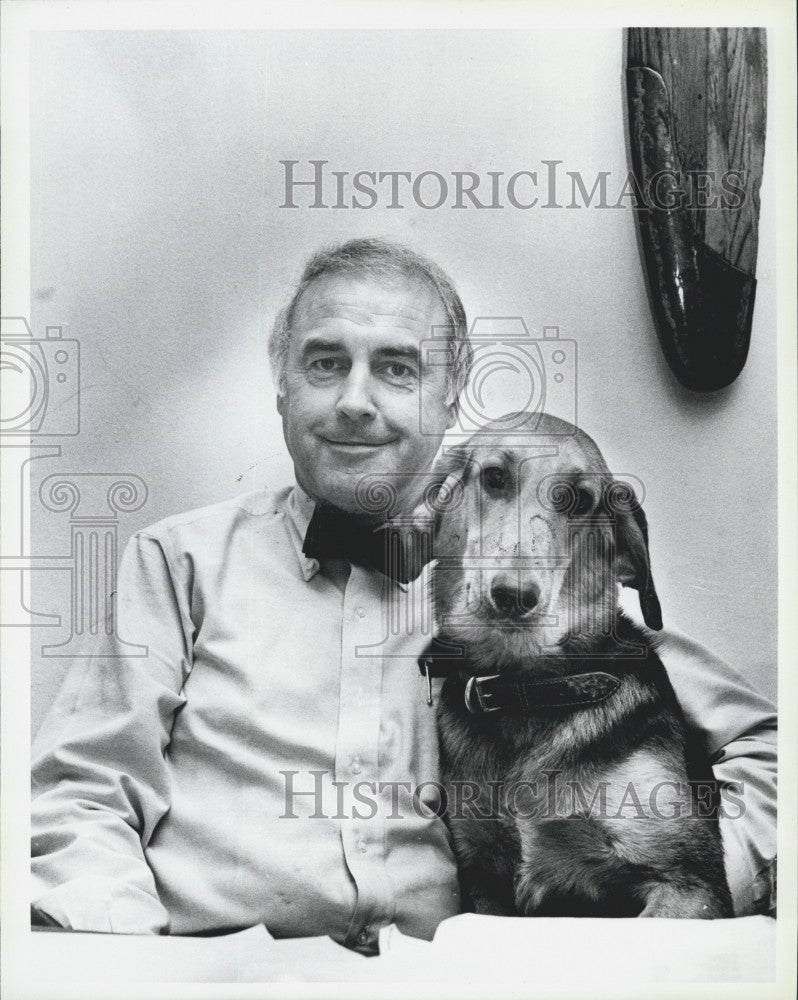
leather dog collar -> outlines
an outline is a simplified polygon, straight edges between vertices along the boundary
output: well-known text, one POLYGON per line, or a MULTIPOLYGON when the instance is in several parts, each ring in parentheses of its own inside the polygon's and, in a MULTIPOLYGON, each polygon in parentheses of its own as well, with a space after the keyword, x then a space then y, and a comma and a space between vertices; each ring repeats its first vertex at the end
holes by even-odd
MULTIPOLYGON (((573 708, 601 703, 620 687, 619 677, 603 671, 590 671, 558 677, 535 680, 528 678, 507 678, 501 675, 470 676, 465 684, 464 697, 466 708, 473 714, 485 714, 509 707, 519 707, 528 712, 543 708, 573 708)), ((435 638, 418 660, 419 669, 428 682, 428 703, 431 704, 431 678, 468 673, 468 662, 463 646, 435 638)))

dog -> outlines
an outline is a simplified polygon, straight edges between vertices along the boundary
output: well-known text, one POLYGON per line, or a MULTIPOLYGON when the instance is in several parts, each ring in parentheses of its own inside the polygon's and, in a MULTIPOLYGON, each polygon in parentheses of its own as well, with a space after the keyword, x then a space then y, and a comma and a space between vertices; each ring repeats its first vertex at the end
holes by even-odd
POLYGON ((647 523, 634 491, 613 479, 597 446, 581 429, 547 414, 508 414, 447 453, 435 470, 432 589, 438 635, 418 663, 427 676, 444 676, 437 709, 442 779, 465 905, 480 913, 511 915, 565 915, 718 918, 733 916, 717 819, 718 794, 712 793, 710 764, 687 734, 682 713, 658 655, 653 631, 662 629, 661 611, 650 570, 647 523), (619 581, 638 589, 646 630, 638 627, 618 609, 619 581))

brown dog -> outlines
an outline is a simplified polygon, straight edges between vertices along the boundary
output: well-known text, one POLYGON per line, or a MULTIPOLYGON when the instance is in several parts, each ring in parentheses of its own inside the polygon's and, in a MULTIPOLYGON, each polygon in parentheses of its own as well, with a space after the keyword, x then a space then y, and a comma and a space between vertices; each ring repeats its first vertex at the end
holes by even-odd
POLYGON ((446 456, 438 472, 433 581, 438 637, 419 663, 426 673, 445 677, 438 708, 442 770, 452 834, 465 894, 479 913, 722 918, 733 915, 717 821, 717 799, 695 781, 712 776, 709 764, 687 740, 682 714, 651 638, 618 611, 618 584, 620 580, 636 587, 647 626, 662 628, 660 607, 650 574, 646 520, 632 490, 613 480, 598 448, 584 432, 549 415, 504 417, 446 456))

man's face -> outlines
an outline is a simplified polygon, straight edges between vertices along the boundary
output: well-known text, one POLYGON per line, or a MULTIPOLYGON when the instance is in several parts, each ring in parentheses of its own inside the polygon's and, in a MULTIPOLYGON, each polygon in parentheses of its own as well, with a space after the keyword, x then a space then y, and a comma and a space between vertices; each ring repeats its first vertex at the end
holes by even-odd
POLYGON ((445 431, 455 420, 454 406, 447 403, 446 370, 440 365, 421 367, 420 343, 431 336, 433 326, 445 326, 449 320, 436 292, 419 281, 402 280, 389 284, 328 274, 315 280, 303 293, 295 309, 286 369, 286 392, 277 399, 287 445, 294 463, 298 483, 314 498, 353 512, 363 512, 354 492, 362 478, 380 476, 398 488, 406 504, 410 502, 419 485, 415 477, 401 474, 427 472, 445 431))

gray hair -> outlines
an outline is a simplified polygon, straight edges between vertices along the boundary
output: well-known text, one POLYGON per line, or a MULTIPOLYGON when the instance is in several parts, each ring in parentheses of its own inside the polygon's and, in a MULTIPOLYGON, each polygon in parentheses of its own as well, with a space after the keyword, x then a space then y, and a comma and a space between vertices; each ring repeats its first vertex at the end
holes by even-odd
POLYGON ((291 300, 277 315, 269 340, 268 351, 274 379, 280 395, 286 391, 286 364, 295 309, 302 294, 314 280, 325 274, 333 274, 384 281, 400 278, 420 280, 435 289, 446 312, 451 328, 447 388, 448 402, 455 402, 466 385, 473 358, 473 352, 468 336, 466 314, 460 298, 448 275, 432 261, 400 244, 376 238, 360 238, 316 252, 306 264, 291 300))

